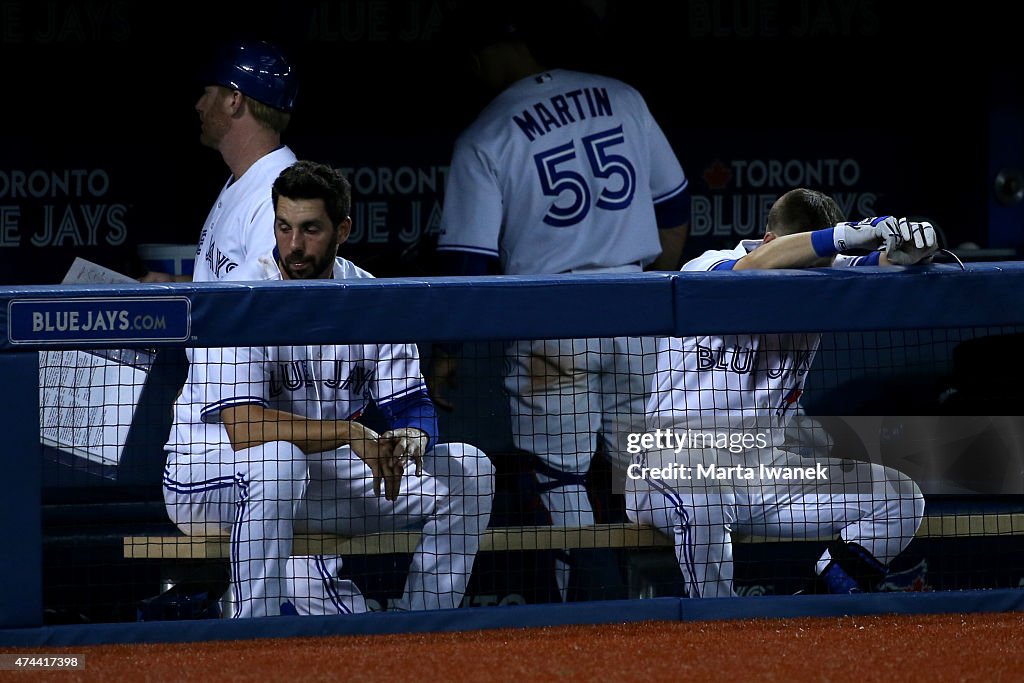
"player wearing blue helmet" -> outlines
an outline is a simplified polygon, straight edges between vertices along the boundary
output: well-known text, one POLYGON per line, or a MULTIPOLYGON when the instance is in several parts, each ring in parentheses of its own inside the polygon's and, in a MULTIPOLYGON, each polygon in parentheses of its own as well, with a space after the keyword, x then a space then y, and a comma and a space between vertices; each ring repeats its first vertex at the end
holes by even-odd
POLYGON ((193 276, 176 276, 152 272, 140 279, 144 282, 163 282, 175 280, 211 281, 220 279, 254 254, 263 253, 273 248, 273 211, 270 195, 271 185, 280 172, 296 161, 296 156, 280 139, 288 125, 295 103, 299 80, 293 66, 279 47, 263 41, 238 41, 222 47, 200 73, 204 89, 195 106, 201 121, 200 142, 218 151, 231 173, 209 213, 200 235, 193 276))

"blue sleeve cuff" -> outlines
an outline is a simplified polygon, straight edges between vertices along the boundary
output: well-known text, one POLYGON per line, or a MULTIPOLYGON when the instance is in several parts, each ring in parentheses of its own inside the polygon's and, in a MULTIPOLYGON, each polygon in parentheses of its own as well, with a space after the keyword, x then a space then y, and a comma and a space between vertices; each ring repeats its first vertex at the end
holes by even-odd
POLYGON ((713 265, 708 269, 709 271, 726 270, 733 270, 734 266, 738 261, 738 259, 733 259, 731 260, 726 260, 718 262, 713 265))
POLYGON ((396 429, 406 427, 410 427, 422 430, 428 435, 427 451, 438 442, 438 424, 436 410, 425 389, 418 391, 377 406, 387 419, 389 429, 396 429))
POLYGON ((881 253, 880 251, 874 251, 867 255, 856 258, 851 264, 853 267, 866 266, 875 266, 879 265, 881 253))
POLYGON ((489 275, 498 272, 498 257, 473 252, 454 250, 439 251, 440 264, 443 274, 450 275, 468 276, 489 275))
POLYGON ((688 191, 685 190, 655 205, 656 224, 661 229, 673 228, 683 224, 688 224, 691 219, 691 199, 688 191))
POLYGON ((837 252, 834 241, 834 228, 828 228, 811 232, 811 244, 816 254, 820 257, 825 257, 834 256, 837 252))

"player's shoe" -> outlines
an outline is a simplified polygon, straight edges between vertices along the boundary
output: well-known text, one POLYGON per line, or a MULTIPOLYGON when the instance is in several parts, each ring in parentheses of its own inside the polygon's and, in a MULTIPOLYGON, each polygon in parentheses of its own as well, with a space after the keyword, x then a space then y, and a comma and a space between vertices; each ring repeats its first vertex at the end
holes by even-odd
POLYGON ((159 621, 201 619, 216 619, 222 616, 220 599, 225 587, 215 583, 208 585, 179 584, 158 595, 140 601, 136 607, 136 621, 159 621))
POLYGON ((829 544, 828 549, 831 560, 819 576, 812 590, 816 593, 843 594, 851 594, 877 591, 879 586, 887 575, 887 567, 856 542, 844 542, 838 539, 829 544))
POLYGON ((863 593, 865 589, 834 561, 828 564, 824 572, 807 581, 806 586, 796 591, 794 595, 850 594, 863 593))
POLYGON ((864 592, 863 588, 857 580, 852 577, 837 563, 833 561, 828 564, 825 570, 820 577, 828 593, 833 594, 851 594, 864 592))

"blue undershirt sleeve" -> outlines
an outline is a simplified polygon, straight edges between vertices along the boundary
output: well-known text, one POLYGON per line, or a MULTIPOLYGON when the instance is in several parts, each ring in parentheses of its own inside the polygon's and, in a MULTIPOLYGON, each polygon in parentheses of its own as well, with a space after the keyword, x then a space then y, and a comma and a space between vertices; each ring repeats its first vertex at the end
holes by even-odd
POLYGON ((880 251, 874 251, 867 255, 858 257, 850 264, 854 267, 869 266, 875 266, 879 265, 881 253, 880 251))
POLYGON ((423 389, 394 400, 377 405, 386 418, 390 429, 396 429, 406 427, 412 427, 424 431, 428 437, 427 451, 437 443, 439 436, 436 410, 425 389, 423 389))
POLYGON ((660 229, 674 228, 682 224, 688 224, 691 219, 691 200, 689 191, 685 190, 670 198, 655 204, 656 223, 660 229))
POLYGON ((441 273, 445 275, 473 276, 494 274, 497 269, 498 257, 472 252, 453 250, 448 250, 439 253, 441 273))

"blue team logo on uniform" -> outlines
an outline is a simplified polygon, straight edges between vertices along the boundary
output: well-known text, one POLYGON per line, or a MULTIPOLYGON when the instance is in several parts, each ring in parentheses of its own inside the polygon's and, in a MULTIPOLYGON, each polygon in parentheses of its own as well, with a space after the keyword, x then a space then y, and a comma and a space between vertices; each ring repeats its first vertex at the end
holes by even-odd
MULTIPOLYGON (((295 392, 306 387, 311 387, 318 381, 307 360, 294 360, 274 363, 270 373, 270 397, 276 397, 286 392, 295 392)), ((323 379, 323 385, 331 389, 348 391, 352 396, 363 396, 369 399, 369 385, 375 376, 375 371, 356 364, 347 377, 343 377, 344 364, 341 360, 334 362, 334 373, 323 379)))
POLYGON ((335 388, 340 387, 347 390, 353 395, 363 395, 368 398, 369 396, 368 386, 375 376, 375 371, 367 369, 360 365, 355 366, 343 382, 340 378, 341 366, 340 361, 337 365, 337 371, 335 379, 327 382, 328 386, 335 388))
POLYGON ((307 362, 303 360, 296 360, 276 363, 276 367, 270 370, 270 397, 277 397, 285 391, 294 392, 304 387, 314 386, 314 379, 307 362))
POLYGON ((211 242, 205 256, 205 260, 211 270, 216 277, 220 278, 235 269, 238 265, 236 262, 232 261, 228 255, 220 251, 215 242, 211 242))

